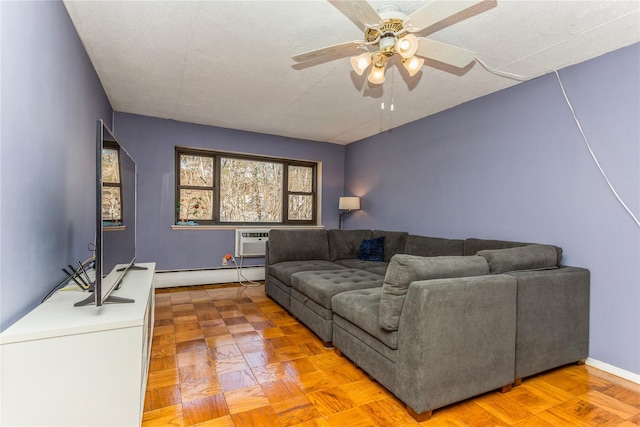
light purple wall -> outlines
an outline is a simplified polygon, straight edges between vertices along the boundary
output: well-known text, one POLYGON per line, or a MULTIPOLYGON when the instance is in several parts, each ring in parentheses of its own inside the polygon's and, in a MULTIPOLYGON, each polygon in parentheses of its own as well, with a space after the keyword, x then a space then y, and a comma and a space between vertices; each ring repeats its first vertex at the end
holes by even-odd
POLYGON ((0 330, 4 330, 37 305, 53 286, 64 278, 61 267, 89 257, 88 243, 93 242, 95 231, 95 134, 97 118, 110 122, 111 108, 96 74, 78 37, 62 2, 24 2, 2 1, 0 5, 1 25, 1 128, 0 175, 1 179, 0 206, 0 330))
MULTIPOLYGON (((332 144, 297 140, 277 136, 253 133, 116 112, 114 123, 114 134, 135 160, 138 167, 138 208, 137 261, 142 262, 156 262, 157 270, 170 270, 219 267, 223 256, 227 253, 234 253, 235 230, 171 230, 175 220, 175 146, 219 150, 316 161, 322 161, 322 223, 328 228, 336 228, 338 221, 338 200, 344 188, 344 146, 332 144)), ((243 262, 247 265, 264 263, 264 258, 248 258, 243 262)))
MULTIPOLYGON (((348 145, 346 151, 346 191, 362 197, 362 209, 346 220, 346 228, 376 228, 405 230, 417 234, 455 238, 475 237, 550 243, 564 247, 564 264, 586 267, 591 270, 591 302, 590 357, 640 375, 640 229, 616 200, 591 158, 563 97, 555 74, 550 74, 459 106, 382 134, 348 145)), ((560 76, 593 149, 618 192, 636 216, 640 216, 640 107, 640 45, 637 44, 560 71, 560 76)))

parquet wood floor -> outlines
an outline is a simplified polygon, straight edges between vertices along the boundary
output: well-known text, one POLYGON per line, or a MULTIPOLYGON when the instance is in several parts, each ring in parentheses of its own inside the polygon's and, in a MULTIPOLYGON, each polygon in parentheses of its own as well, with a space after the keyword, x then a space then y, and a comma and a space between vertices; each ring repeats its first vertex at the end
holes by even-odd
POLYGON ((506 394, 493 392, 435 411, 431 419, 420 424, 408 415, 402 403, 348 360, 325 348, 316 336, 265 295, 263 286, 250 287, 213 285, 157 290, 154 335, 142 426, 196 426, 201 427, 280 426, 284 427, 471 426, 605 426, 640 427, 640 386, 591 367, 572 365, 529 378, 506 394))

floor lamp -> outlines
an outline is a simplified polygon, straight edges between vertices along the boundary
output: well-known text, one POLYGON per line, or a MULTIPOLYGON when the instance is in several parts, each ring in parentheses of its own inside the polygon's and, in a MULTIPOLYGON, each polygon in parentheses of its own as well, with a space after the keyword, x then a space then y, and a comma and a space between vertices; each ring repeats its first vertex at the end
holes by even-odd
POLYGON ((339 219, 339 229, 342 229, 342 218, 344 214, 350 214, 354 210, 360 210, 360 197, 339 197, 339 208, 340 212, 339 219))

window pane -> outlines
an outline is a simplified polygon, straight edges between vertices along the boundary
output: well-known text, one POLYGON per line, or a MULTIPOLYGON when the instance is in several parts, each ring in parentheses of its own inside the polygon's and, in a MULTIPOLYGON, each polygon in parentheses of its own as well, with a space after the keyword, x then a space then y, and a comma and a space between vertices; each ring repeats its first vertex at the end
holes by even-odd
POLYGON ((282 222, 282 209, 283 165, 279 163, 227 158, 221 158, 220 207, 220 222, 282 222))
POLYGON ((190 220, 211 220, 212 218, 213 191, 209 190, 197 190, 181 189, 180 194, 179 219, 190 220))
POLYGON ((289 166, 288 171, 288 190, 292 192, 312 192, 313 176, 313 167, 289 166))
POLYGON ((180 185, 197 186, 204 186, 213 187, 213 158, 193 155, 180 155, 180 185))
POLYGON ((120 183, 119 169, 118 154, 118 150, 110 149, 102 149, 102 174, 103 182, 116 183, 120 183))
POLYGON ((311 195, 289 195, 289 208, 288 219, 291 220, 309 220, 309 221, 313 219, 312 210, 313 203, 313 199, 311 195))
POLYGON ((121 195, 119 187, 111 187, 103 186, 102 197, 102 217, 103 221, 119 221, 122 219, 121 202, 121 195))

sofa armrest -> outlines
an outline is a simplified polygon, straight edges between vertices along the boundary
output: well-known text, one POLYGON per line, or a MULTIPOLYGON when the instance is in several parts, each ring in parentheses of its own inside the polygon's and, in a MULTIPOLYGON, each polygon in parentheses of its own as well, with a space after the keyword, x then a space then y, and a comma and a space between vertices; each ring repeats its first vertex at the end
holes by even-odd
POLYGON ((503 275, 484 276, 416 281, 410 285, 401 316, 398 332, 398 350, 396 386, 395 394, 417 413, 423 413, 512 383, 514 379, 516 324, 516 303, 517 283, 514 277, 503 275))
POLYGON ((588 358, 589 342, 590 273, 587 269, 575 267, 561 267, 553 270, 511 272, 507 274, 515 277, 518 283, 516 361, 515 379, 521 379, 552 368, 588 358))

